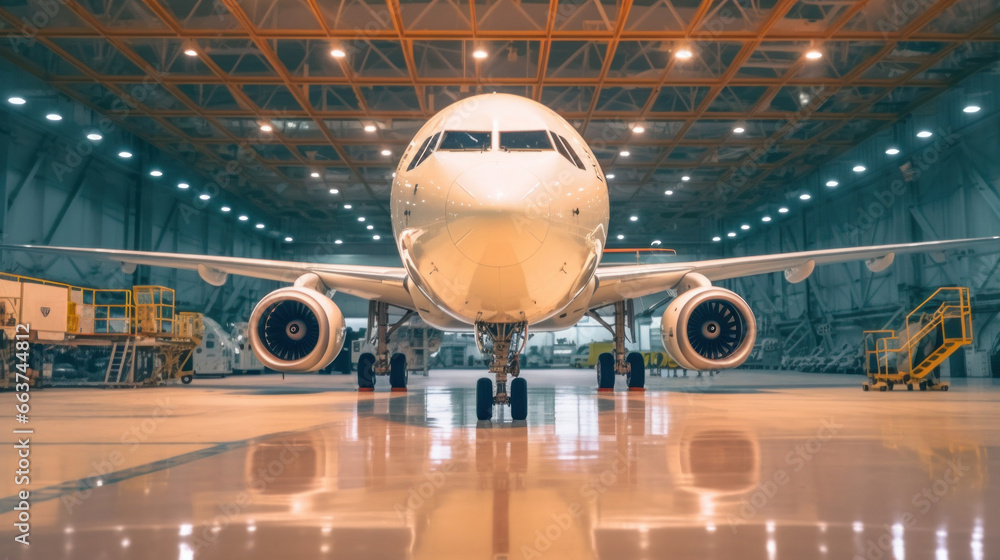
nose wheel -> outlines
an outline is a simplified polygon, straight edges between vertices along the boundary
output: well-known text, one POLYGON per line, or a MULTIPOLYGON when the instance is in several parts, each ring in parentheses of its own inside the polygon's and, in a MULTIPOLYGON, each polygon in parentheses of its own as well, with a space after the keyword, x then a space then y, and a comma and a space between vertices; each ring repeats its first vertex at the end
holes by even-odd
POLYGON ((519 355, 526 338, 526 322, 512 323, 477 323, 477 343, 483 353, 493 354, 489 371, 495 375, 495 382, 486 376, 477 380, 476 393, 476 408, 478 421, 492 420, 495 405, 510 405, 512 419, 518 421, 527 419, 527 390, 526 381, 520 377, 519 355), (514 376, 508 394, 507 379, 508 375, 514 376))

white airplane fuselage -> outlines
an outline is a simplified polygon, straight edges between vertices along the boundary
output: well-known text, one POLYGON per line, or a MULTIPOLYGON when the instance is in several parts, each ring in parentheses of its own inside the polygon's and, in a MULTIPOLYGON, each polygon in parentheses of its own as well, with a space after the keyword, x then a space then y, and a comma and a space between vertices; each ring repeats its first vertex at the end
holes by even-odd
POLYGON ((571 125, 547 107, 528 99, 505 94, 485 94, 464 99, 442 110, 420 129, 401 157, 392 186, 391 211, 395 240, 410 281, 409 291, 423 320, 441 329, 465 329, 477 322, 504 323, 523 321, 538 328, 565 328, 577 322, 587 309, 597 267, 605 244, 609 214, 609 197, 604 175, 587 144, 571 125))

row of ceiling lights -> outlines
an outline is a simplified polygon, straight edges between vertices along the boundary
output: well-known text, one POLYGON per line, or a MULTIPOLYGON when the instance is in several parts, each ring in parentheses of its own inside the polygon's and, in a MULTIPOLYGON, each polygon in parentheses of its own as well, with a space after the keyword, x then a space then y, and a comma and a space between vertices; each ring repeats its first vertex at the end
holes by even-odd
MULTIPOLYGON (((963 107, 963 112, 969 114, 978 113, 982 108, 977 105, 971 104, 963 107)), ((916 132, 916 137, 922 139, 927 139, 932 137, 933 133, 928 130, 924 129, 916 132)), ((894 156, 900 154, 900 149, 894 146, 891 146, 884 151, 888 156, 894 156)), ((852 167, 852 171, 859 174, 865 172, 867 169, 865 165, 858 163, 852 167)), ((833 188, 839 186, 839 180, 832 178, 825 183, 826 187, 833 188)), ((799 195, 799 199, 805 202, 811 200, 812 196, 809 192, 804 192, 799 195)), ((768 223, 772 221, 771 215, 764 215, 761 219, 761 222, 768 223)), ((778 209, 778 213, 785 214, 789 212, 788 206, 783 206, 778 209)), ((747 231, 751 229, 750 224, 742 224, 739 228, 743 231, 747 231)), ((733 238, 737 237, 736 231, 730 231, 725 235, 729 238, 733 238)), ((721 236, 713 236, 712 242, 719 242, 722 240, 721 236)), ((668 194, 672 194, 672 191, 667 191, 668 194)))

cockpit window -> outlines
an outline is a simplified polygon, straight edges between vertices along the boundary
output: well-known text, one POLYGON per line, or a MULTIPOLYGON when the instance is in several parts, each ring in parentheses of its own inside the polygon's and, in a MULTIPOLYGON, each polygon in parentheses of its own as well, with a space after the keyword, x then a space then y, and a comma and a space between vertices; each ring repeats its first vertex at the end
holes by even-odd
POLYGON ((459 151, 482 151, 490 149, 492 141, 492 133, 488 131, 481 132, 475 131, 445 131, 444 135, 438 150, 459 151))
POLYGON ((421 144, 420 148, 416 153, 416 155, 407 167, 407 171, 412 170, 428 157, 432 153, 434 152, 437 142, 441 135, 440 132, 429 137, 421 144))
POLYGON ((572 148, 568 141, 563 137, 553 132, 552 134, 558 151, 580 169, 585 169, 583 163, 572 148))
POLYGON ((553 148, 546 131, 518 131, 500 132, 500 149, 507 151, 529 151, 552 150, 553 148))

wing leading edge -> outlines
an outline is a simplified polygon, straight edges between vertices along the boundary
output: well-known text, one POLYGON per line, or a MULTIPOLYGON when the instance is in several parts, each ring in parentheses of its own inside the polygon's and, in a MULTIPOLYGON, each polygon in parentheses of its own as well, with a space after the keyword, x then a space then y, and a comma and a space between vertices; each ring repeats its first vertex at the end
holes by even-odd
POLYGON ((869 261, 873 270, 881 270, 880 264, 888 265, 893 255, 916 253, 934 253, 947 251, 993 247, 1000 251, 1000 236, 992 237, 822 250, 675 263, 628 265, 598 268, 597 273, 598 286, 591 302, 591 309, 626 299, 641 297, 675 287, 685 275, 692 272, 705 275, 711 282, 745 276, 785 271, 790 281, 798 281, 807 277, 813 266, 861 260, 869 261))
POLYGON ((315 273, 328 288, 366 299, 377 300, 408 309, 413 309, 413 302, 405 286, 407 276, 403 268, 282 261, 247 258, 164 253, 156 252, 20 245, 0 245, 0 249, 31 252, 39 254, 181 269, 197 270, 204 280, 214 284, 221 284, 229 274, 291 283, 304 274, 315 273))

